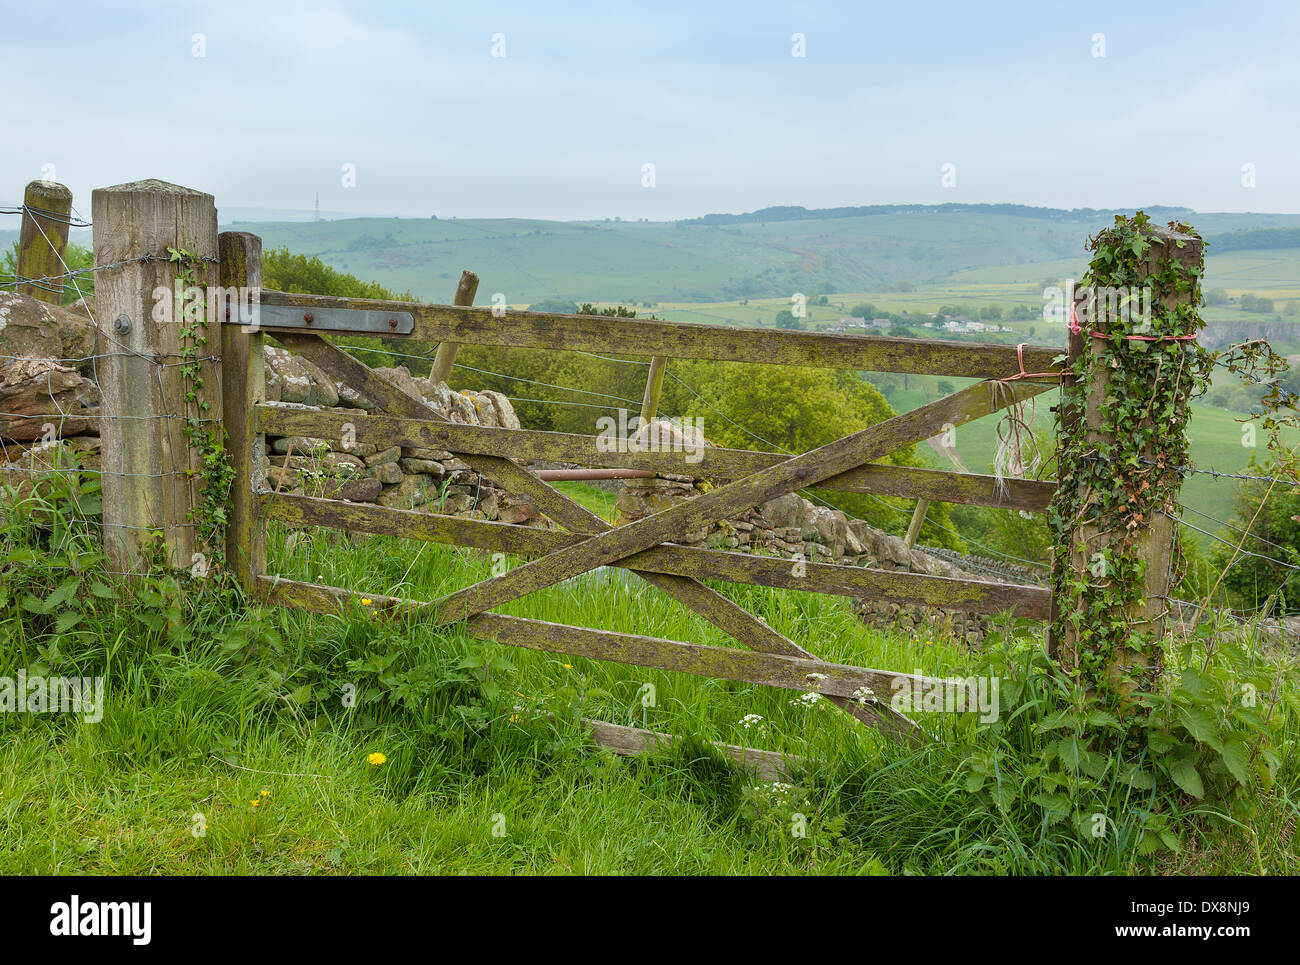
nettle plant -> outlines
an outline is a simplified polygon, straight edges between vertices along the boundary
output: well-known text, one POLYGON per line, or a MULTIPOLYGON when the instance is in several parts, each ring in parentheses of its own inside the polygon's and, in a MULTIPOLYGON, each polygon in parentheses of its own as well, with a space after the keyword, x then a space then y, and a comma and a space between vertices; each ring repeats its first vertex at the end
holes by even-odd
MULTIPOLYGON (((1194 798, 1228 799, 1244 804, 1255 787, 1270 784, 1280 762, 1272 742, 1280 684, 1215 626, 1207 623, 1170 650, 1162 635, 1162 614, 1148 610, 1151 528, 1171 528, 1177 513, 1177 493, 1189 460, 1187 433, 1190 400, 1207 391, 1216 357, 1197 345, 1202 261, 1182 250, 1199 240, 1189 225, 1173 222, 1160 237, 1141 211, 1088 240, 1093 255, 1085 282, 1093 292, 1150 290, 1150 312, 1138 327, 1113 317, 1082 320, 1083 350, 1074 358, 1060 408, 1059 492, 1048 517, 1055 543, 1053 588, 1058 603, 1052 630, 1060 645, 1056 710, 1039 718, 1035 729, 1045 746, 1040 777, 1051 812, 1065 817, 1064 800, 1085 797, 1113 782, 1152 792, 1177 789, 1194 798)), ((1179 564, 1174 560, 1169 585, 1177 585, 1179 564)))

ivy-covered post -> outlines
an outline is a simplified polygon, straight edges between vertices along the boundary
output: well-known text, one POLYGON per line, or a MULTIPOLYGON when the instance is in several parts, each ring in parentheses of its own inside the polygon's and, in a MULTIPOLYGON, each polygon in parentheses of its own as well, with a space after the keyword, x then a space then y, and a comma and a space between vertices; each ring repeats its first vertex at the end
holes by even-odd
POLYGON ((147 180, 94 190, 92 197, 95 264, 102 266, 96 278, 97 368, 101 398, 103 537, 111 567, 124 571, 142 571, 154 557, 159 539, 166 545, 166 561, 174 568, 205 568, 202 533, 211 523, 200 509, 205 477, 221 437, 220 385, 213 362, 219 347, 219 332, 207 322, 206 286, 216 280, 217 221, 213 195, 157 180, 147 180))
POLYGON ((1167 598, 1174 579, 1172 545, 1182 468, 1188 461, 1187 434, 1190 396, 1203 387, 1211 362, 1194 340, 1203 323, 1200 314, 1203 240, 1186 223, 1157 228, 1141 211, 1134 217, 1117 217, 1115 225, 1089 241, 1093 257, 1074 306, 1079 326, 1058 411, 1060 428, 1059 485, 1050 516, 1055 535, 1053 644, 1056 658, 1086 688, 1119 708, 1129 706, 1129 693, 1152 690, 1162 671, 1167 598))

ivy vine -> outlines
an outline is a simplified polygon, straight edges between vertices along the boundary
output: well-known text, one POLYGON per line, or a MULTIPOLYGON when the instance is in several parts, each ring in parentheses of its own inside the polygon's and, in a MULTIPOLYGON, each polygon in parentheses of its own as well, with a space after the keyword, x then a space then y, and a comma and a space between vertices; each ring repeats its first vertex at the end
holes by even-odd
POLYGON ((228 520, 229 495, 236 471, 226 453, 224 423, 211 415, 211 405, 203 396, 204 381, 202 367, 208 342, 206 301, 197 273, 204 268, 205 259, 187 250, 168 247, 169 261, 174 264, 185 295, 183 304, 174 306, 179 325, 180 355, 179 369, 184 385, 183 400, 186 406, 184 432, 189 448, 198 452, 198 469, 187 469, 188 478, 199 476, 199 497, 188 518, 195 523, 196 547, 206 557, 208 574, 215 576, 224 571, 224 533, 228 520))

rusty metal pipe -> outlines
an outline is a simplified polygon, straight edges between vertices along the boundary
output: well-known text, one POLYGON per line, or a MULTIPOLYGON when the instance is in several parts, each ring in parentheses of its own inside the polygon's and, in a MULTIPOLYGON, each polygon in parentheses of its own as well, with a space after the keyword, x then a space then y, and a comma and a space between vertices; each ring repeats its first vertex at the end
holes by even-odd
POLYGON ((542 481, 561 480, 606 480, 632 478, 651 478, 655 476, 654 471, 644 470, 612 468, 614 469, 544 469, 535 471, 534 475, 542 481))

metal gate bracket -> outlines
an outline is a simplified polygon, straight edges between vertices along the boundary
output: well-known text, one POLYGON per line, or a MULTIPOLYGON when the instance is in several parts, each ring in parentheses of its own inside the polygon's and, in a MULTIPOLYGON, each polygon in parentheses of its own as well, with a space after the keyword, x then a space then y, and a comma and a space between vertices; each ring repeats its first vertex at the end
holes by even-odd
MULTIPOLYGON (((307 308, 261 304, 254 309, 257 314, 249 328, 285 329, 378 335, 382 334, 409 335, 414 329, 414 320, 411 312, 336 308, 307 308)), ((240 323, 238 316, 226 320, 231 323, 240 323)))

